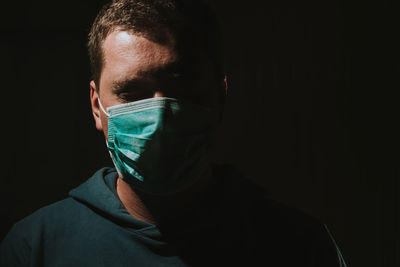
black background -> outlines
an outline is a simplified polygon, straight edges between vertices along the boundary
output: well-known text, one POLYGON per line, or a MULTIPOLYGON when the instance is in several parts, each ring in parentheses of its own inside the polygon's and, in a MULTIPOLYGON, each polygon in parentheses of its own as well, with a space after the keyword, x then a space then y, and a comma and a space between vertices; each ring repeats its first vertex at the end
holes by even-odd
MULTIPOLYGON (((350 266, 400 266, 399 201, 399 95, 399 4, 388 0, 370 2, 337 0, 273 1, 240 1, 218 0, 213 3, 222 25, 227 71, 230 86, 225 115, 219 134, 216 161, 233 163, 249 177, 266 188, 271 197, 312 214, 328 224, 350 266)), ((95 131, 89 104, 89 73, 86 40, 90 24, 104 1, 46 1, 9 1, 1 4, 0 28, 1 78, 0 84, 1 130, 1 239, 13 223, 43 206, 66 197, 69 190, 82 183, 101 166, 111 166, 102 134, 95 131)))

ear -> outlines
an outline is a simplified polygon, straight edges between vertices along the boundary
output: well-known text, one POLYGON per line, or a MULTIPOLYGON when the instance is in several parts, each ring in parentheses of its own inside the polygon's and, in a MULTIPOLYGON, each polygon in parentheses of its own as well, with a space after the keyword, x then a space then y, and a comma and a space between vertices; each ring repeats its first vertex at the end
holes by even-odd
POLYGON ((222 78, 220 79, 219 102, 220 111, 219 118, 220 116, 219 121, 222 121, 223 114, 224 112, 225 104, 228 92, 228 86, 227 75, 224 74, 222 78))
POLYGON ((226 74, 225 73, 223 80, 223 85, 225 96, 224 94, 225 98, 226 98, 228 94, 228 79, 226 74))
POLYGON ((99 97, 98 90, 97 90, 95 82, 92 80, 90 83, 90 97, 92 112, 93 116, 95 121, 96 129, 100 131, 103 131, 102 123, 100 115, 101 113, 99 106, 99 101, 98 103, 99 97))

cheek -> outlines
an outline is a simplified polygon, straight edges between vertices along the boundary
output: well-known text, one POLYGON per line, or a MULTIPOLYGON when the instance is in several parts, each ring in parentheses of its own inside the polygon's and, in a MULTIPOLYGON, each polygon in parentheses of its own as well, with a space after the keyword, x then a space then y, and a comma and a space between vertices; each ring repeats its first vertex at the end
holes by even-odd
POLYGON ((107 140, 108 138, 108 119, 103 113, 100 117, 102 125, 104 135, 107 140))

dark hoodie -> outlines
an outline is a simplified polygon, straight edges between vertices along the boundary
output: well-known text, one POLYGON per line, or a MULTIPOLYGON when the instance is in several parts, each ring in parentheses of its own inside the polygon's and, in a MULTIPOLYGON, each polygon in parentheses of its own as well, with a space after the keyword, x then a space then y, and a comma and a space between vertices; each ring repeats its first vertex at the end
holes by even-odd
POLYGON ((117 174, 114 168, 104 168, 96 172, 89 180, 70 192, 69 197, 39 210, 14 225, 2 243, 0 253, 0 263, 1 267, 12 266, 97 266, 239 266, 309 266, 332 267, 345 266, 339 251, 324 225, 310 217, 266 198, 260 189, 231 168, 224 166, 215 167, 214 173, 217 180, 215 194, 204 195, 204 205, 195 206, 184 216, 185 220, 177 219, 167 226, 150 224, 133 218, 126 210, 119 199, 115 187, 117 174))

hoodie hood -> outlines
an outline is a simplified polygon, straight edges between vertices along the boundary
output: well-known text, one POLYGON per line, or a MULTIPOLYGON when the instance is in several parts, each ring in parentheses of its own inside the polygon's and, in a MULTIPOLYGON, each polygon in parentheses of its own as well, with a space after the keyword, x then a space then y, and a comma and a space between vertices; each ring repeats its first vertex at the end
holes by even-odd
POLYGON ((203 205, 201 200, 199 206, 191 206, 189 214, 185 214, 185 221, 176 221, 171 225, 163 226, 159 226, 136 219, 128 213, 119 198, 116 191, 116 182, 118 174, 115 168, 103 168, 99 170, 83 184, 68 193, 73 199, 83 204, 95 212, 100 216, 104 217, 127 230, 139 235, 149 241, 157 243, 185 238, 187 236, 205 236, 206 233, 210 234, 223 231, 229 236, 241 224, 242 216, 238 216, 238 212, 244 212, 248 206, 249 194, 245 194, 248 188, 248 185, 239 172, 229 166, 219 165, 213 165, 213 175, 217 182, 215 182, 214 194, 201 197, 212 205, 203 205))
POLYGON ((84 183, 69 192, 70 196, 77 201, 82 203, 103 216, 107 217, 111 220, 116 222, 119 224, 134 230, 139 230, 151 227, 154 227, 154 225, 138 220, 131 216, 124 207, 117 194, 116 189, 116 181, 118 177, 118 174, 115 168, 106 167, 99 170, 90 178, 84 183))

